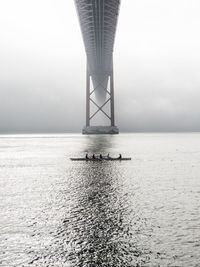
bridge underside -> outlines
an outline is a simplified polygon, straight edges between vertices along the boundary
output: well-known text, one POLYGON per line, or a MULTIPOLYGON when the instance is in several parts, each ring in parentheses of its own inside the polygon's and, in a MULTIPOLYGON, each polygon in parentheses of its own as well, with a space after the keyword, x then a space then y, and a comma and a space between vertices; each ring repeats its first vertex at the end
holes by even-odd
POLYGON ((114 94, 113 71, 113 49, 119 9, 120 0, 75 0, 75 2, 79 19, 87 58, 87 73, 86 96, 86 127, 89 127, 96 117, 97 114, 101 113, 109 120, 110 126, 115 127, 114 112, 114 94), (90 110, 91 105, 96 107, 95 111, 90 110), (109 105, 109 110, 105 107, 109 105))

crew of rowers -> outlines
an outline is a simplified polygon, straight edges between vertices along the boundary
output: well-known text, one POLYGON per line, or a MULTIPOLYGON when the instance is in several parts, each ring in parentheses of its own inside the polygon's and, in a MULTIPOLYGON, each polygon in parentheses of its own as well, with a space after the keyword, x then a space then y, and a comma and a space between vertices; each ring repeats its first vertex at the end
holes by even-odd
MULTIPOLYGON (((96 157, 94 153, 92 156, 92 158, 89 158, 87 153, 86 152, 85 158, 88 159, 113 159, 109 156, 109 152, 106 157, 103 157, 101 153, 99 156, 100 157, 96 157)), ((121 159, 122 157, 122 156, 120 153, 119 156, 117 159, 121 159)))

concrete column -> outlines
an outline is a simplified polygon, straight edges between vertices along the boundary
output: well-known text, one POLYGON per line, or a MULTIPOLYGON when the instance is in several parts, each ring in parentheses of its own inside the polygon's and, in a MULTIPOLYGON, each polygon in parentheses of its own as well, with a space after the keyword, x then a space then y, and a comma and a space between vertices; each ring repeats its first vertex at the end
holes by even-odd
POLYGON ((90 126, 90 77, 88 64, 87 62, 86 78, 86 126, 90 126))
POLYGON ((114 84, 113 69, 113 57, 112 60, 111 67, 110 82, 110 99, 111 97, 110 103, 111 119, 111 126, 115 126, 114 110, 114 84))

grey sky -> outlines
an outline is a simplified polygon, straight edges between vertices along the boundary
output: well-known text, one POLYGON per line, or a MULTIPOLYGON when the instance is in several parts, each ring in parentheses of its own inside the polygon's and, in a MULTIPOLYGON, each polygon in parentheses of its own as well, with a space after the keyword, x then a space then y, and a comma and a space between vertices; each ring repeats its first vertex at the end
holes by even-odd
MULTIPOLYGON (((200 26, 200 0, 170 0, 166 1, 154 0, 122 0, 115 43, 114 62, 116 113, 116 123, 122 131, 193 130, 200 130, 199 118, 200 114, 200 36, 199 32, 200 26)), ((80 131, 85 122, 85 69, 86 59, 77 16, 73 0, 7 0, 0 2, 0 132, 41 132, 80 131)))

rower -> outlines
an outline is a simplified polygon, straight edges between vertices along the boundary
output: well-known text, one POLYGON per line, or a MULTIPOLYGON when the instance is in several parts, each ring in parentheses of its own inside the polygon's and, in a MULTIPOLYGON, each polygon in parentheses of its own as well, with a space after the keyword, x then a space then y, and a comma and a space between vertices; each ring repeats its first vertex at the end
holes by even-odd
POLYGON ((110 158, 109 153, 107 154, 107 158, 110 158))
POLYGON ((122 157, 122 155, 120 153, 118 158, 121 159, 122 157))
POLYGON ((87 152, 85 158, 88 159, 89 159, 88 156, 87 152))
POLYGON ((102 154, 100 154, 99 158, 102 159, 103 159, 102 154))
POLYGON ((96 159, 95 156, 95 154, 93 154, 92 158, 95 159, 96 159))

